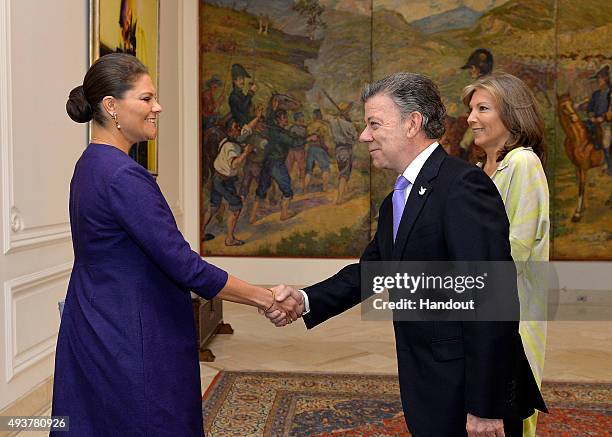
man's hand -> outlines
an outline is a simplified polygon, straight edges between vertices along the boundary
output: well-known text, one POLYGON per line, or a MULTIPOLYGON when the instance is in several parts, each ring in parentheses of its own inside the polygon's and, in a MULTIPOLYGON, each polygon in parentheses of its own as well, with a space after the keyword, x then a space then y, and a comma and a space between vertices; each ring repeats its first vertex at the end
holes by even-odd
POLYGON ((466 430, 469 437, 505 437, 503 419, 490 419, 477 417, 468 413, 467 415, 466 430))
MULTIPOLYGON (((304 311, 304 299, 301 293, 293 287, 282 284, 272 288, 275 292, 275 304, 265 315, 268 319, 278 327, 285 326, 300 317, 304 311)), ((260 309, 260 313, 264 313, 260 309)))

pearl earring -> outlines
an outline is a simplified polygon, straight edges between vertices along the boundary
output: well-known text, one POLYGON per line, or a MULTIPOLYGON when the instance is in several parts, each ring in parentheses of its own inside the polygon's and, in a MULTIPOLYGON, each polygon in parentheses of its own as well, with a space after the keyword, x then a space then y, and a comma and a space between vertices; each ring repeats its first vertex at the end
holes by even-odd
POLYGON ((116 113, 112 113, 111 116, 113 119, 117 129, 121 130, 121 127, 118 121, 117 115, 116 113))

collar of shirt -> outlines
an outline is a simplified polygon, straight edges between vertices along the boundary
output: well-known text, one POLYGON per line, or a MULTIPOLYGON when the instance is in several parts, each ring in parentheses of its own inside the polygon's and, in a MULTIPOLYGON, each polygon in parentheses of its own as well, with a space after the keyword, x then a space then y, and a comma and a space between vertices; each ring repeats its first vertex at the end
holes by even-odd
POLYGON ((407 167, 402 174, 410 183, 408 187, 405 191, 404 201, 407 201, 409 195, 415 180, 420 172, 425 163, 432 153, 438 147, 439 143, 438 142, 434 142, 421 152, 407 167))

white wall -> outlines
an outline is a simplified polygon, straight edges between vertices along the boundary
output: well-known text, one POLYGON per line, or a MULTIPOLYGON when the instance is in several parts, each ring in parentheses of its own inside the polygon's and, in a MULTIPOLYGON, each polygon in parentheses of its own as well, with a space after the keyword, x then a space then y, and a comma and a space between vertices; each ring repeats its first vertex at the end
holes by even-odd
POLYGON ((86 126, 74 124, 66 115, 65 102, 69 91, 81 81, 87 65, 87 2, 70 0, 41 1, 35 0, 0 0, 0 120, 2 239, 0 258, 0 280, 2 284, 0 306, 0 408, 4 407, 49 377, 52 372, 54 351, 59 320, 57 302, 65 293, 72 261, 68 216, 68 187, 74 163, 86 144, 86 126))

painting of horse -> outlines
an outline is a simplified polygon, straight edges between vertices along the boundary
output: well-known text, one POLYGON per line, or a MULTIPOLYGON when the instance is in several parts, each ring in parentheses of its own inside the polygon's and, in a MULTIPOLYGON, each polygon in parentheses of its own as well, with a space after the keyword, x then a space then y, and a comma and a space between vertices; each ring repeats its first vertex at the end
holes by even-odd
POLYGON ((576 168, 578 191, 577 207, 571 219, 573 223, 581 220, 585 207, 584 202, 587 177, 587 173, 590 169, 604 165, 604 154, 603 150, 596 150, 594 144, 584 124, 574 109, 574 104, 569 94, 564 94, 558 97, 558 112, 559 120, 565 134, 564 149, 570 161, 576 168))

